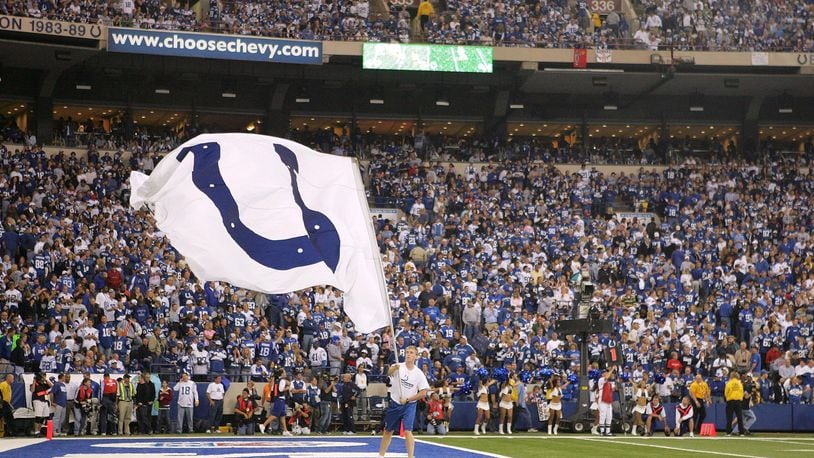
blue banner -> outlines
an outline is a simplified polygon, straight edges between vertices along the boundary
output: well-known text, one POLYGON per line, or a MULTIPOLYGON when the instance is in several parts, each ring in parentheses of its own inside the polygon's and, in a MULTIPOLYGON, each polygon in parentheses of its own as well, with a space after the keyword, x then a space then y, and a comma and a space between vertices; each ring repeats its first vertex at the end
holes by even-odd
POLYGON ((282 63, 322 65, 322 42, 261 38, 257 37, 168 31, 109 27, 108 33, 107 51, 117 52, 189 57, 282 63))

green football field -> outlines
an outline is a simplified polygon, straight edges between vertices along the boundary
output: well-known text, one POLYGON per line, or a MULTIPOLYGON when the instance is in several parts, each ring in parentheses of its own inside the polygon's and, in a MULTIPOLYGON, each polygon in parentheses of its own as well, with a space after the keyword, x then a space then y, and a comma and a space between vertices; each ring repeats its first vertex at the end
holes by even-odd
POLYGON ((416 436, 420 440, 465 449, 489 453, 502 457, 585 457, 596 458, 605 457, 640 458, 651 457, 721 456, 754 458, 762 457, 814 456, 814 434, 755 434, 755 436, 744 438, 720 436, 715 438, 673 438, 657 437, 645 438, 626 436, 618 436, 611 438, 583 435, 562 435, 555 437, 537 434, 515 434, 511 436, 491 436, 451 435, 444 437, 416 436))

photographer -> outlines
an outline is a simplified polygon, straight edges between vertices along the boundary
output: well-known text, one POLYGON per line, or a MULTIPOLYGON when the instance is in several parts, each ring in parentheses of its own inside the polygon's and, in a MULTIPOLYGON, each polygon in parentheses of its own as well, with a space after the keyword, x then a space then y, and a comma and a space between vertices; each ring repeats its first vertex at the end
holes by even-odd
POLYGON ((319 409, 319 415, 318 432, 322 434, 327 434, 330 427, 332 416, 331 401, 333 397, 336 383, 338 377, 332 376, 327 372, 322 374, 322 378, 320 382, 320 387, 321 397, 319 409))
POLYGON ((91 384, 91 379, 83 379, 83 380, 78 391, 74 406, 74 435, 81 436, 85 434, 88 417, 91 411, 92 407, 91 399, 93 398, 93 394, 91 384))
POLYGON ((47 399, 52 383, 46 379, 45 373, 36 373, 34 380, 30 387, 32 394, 32 403, 35 417, 34 426, 34 436, 40 436, 42 427, 50 416, 50 403, 47 399))
POLYGON ((427 433, 433 435, 437 434, 442 436, 447 434, 447 430, 446 421, 444 413, 444 402, 439 397, 438 392, 433 392, 428 403, 427 424, 426 429, 427 433))
POLYGON ((257 405, 255 400, 248 388, 244 388, 241 395, 238 398, 235 407, 234 416, 238 426, 237 433, 239 435, 254 435, 255 428, 254 415, 254 411, 257 405))

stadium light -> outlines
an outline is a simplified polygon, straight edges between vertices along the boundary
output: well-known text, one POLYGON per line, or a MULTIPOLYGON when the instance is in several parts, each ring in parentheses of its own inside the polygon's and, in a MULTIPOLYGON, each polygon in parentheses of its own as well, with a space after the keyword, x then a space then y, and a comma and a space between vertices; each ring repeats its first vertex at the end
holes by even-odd
POLYGON ((697 92, 690 96, 689 111, 692 112, 703 112, 704 110, 703 95, 697 92))
POLYGON ((157 94, 167 95, 170 94, 170 90, 167 88, 163 88, 163 87, 161 88, 156 88, 154 92, 157 94))
POLYGON ((618 110, 619 104, 619 94, 613 91, 609 91, 603 94, 603 109, 606 111, 614 111, 618 110))
POLYGON ((785 92, 779 96, 778 103, 778 112, 782 114, 788 114, 793 113, 793 98, 789 94, 785 92))
POLYGON ((385 103, 384 99, 383 90, 379 87, 374 88, 369 100, 370 105, 382 105, 385 103))
POLYGON ((301 86, 299 90, 295 99, 296 104, 297 103, 310 103, 310 97, 307 90, 305 86, 301 86))
POLYGON ((236 81, 231 79, 224 79, 222 83, 222 89, 221 96, 224 98, 237 98, 236 85, 236 81))
POLYGON ((84 90, 88 91, 92 89, 92 88, 91 84, 83 83, 77 83, 75 87, 78 90, 84 90))
POLYGON ((449 97, 446 91, 442 90, 438 90, 435 102, 436 107, 437 106, 446 107, 450 107, 450 102, 449 97))

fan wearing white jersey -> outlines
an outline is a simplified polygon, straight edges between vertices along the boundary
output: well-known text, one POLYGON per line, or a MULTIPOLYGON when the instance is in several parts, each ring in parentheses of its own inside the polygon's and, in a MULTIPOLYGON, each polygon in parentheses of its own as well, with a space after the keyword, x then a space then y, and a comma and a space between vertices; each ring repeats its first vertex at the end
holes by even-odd
POLYGON ((415 419, 417 401, 425 398, 429 389, 429 385, 425 374, 415 364, 418 354, 416 347, 408 346, 405 351, 405 362, 392 365, 388 371, 388 375, 391 379, 390 396, 390 403, 385 416, 385 426, 379 452, 379 457, 384 457, 391 441, 394 432, 403 423, 408 458, 414 458, 415 443, 412 431, 415 419))

